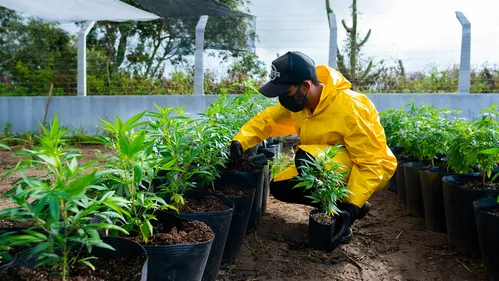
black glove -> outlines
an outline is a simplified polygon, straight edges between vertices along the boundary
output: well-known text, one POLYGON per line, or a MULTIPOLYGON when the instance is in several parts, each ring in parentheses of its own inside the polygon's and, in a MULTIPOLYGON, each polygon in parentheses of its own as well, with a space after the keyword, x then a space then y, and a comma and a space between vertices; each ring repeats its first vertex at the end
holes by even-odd
POLYGON ((359 212, 359 208, 352 204, 348 203, 344 203, 339 206, 340 211, 339 216, 336 221, 335 230, 335 234, 332 239, 333 250, 340 244, 347 244, 351 242, 353 234, 351 227, 353 223, 357 218, 359 212))
POLYGON ((243 153, 243 150, 241 144, 237 141, 232 141, 229 148, 230 156, 231 160, 234 162, 238 159, 242 157, 243 153))

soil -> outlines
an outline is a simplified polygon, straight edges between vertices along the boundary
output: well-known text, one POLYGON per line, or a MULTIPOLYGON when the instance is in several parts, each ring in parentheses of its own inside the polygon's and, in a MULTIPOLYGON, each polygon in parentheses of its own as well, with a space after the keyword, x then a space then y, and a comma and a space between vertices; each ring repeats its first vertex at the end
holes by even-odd
POLYGON ((216 197, 212 196, 207 196, 200 199, 188 199, 186 203, 179 208, 179 213, 199 213, 220 212, 230 208, 220 199, 216 197))
POLYGON ((224 183, 215 187, 215 191, 210 189, 210 192, 212 192, 220 194, 229 198, 237 198, 242 197, 252 192, 252 190, 230 182, 226 183, 224 183))
MULTIPOLYGON (((69 281, 85 281, 89 280, 96 281, 137 281, 141 279, 142 266, 145 260, 145 257, 114 257, 111 259, 99 259, 91 260, 91 263, 95 266, 96 270, 94 271, 89 267, 81 263, 78 263, 70 269, 70 278, 66 279, 69 281)), ((1 276, 1 280, 6 281, 61 281, 61 276, 56 274, 49 266, 43 266, 36 268, 17 267, 8 269, 5 275, 1 276)))
POLYGON ((228 167, 230 171, 234 173, 243 172, 251 172, 262 168, 261 166, 255 165, 250 161, 248 156, 244 155, 242 157, 237 160, 228 167))
POLYGON ((33 226, 35 224, 32 222, 24 222, 14 221, 7 219, 0 219, 0 229, 17 228, 23 229, 28 228, 33 226))
POLYGON ((330 216, 325 215, 327 214, 321 213, 316 213, 311 216, 311 217, 317 222, 323 225, 331 225, 333 222, 333 218, 330 216))
MULTIPOLYGON (((79 160, 79 165, 95 159, 102 154, 110 153, 110 150, 104 146, 100 145, 81 145, 77 147, 85 157, 79 160)), ((19 157, 14 155, 12 151, 0 149, 0 180, 8 170, 16 166, 16 164, 22 159, 19 157)), ((0 183, 0 195, 6 192, 13 187, 10 184, 20 177, 20 174, 16 173, 7 178, 6 180, 0 183)), ((0 209, 3 209, 16 206, 7 198, 0 198, 0 209)), ((23 173, 27 176, 42 175, 45 171, 35 170, 31 170, 23 173)), ((16 147, 12 147, 12 150, 20 149, 24 148, 21 145, 16 147)))
POLYGON ((464 188, 473 190, 482 191, 494 191, 499 189, 499 185, 498 183, 486 182, 484 185, 482 181, 468 181, 466 182, 457 182, 457 184, 464 188))
POLYGON ((174 227, 168 232, 162 232, 161 225, 157 225, 157 233, 146 243, 139 237, 125 237, 135 241, 141 244, 158 246, 159 245, 167 245, 190 244, 197 244, 205 242, 210 240, 214 238, 214 234, 210 227, 206 224, 202 222, 198 221, 191 221, 187 222, 182 222, 178 228, 174 227))
POLYGON ((424 220, 409 216, 406 208, 399 204, 395 193, 385 190, 373 195, 369 201, 372 205, 371 211, 361 220, 356 221, 352 228, 354 234, 352 243, 340 246, 330 253, 309 249, 307 241, 309 211, 312 207, 280 202, 271 196, 268 201, 268 214, 262 217, 261 225, 257 232, 246 236, 242 250, 235 263, 221 266, 217 281, 270 280, 274 281, 323 280, 413 280, 468 280, 479 281, 486 280, 481 260, 471 260, 457 253, 450 248, 445 234, 430 231, 426 228, 424 220))

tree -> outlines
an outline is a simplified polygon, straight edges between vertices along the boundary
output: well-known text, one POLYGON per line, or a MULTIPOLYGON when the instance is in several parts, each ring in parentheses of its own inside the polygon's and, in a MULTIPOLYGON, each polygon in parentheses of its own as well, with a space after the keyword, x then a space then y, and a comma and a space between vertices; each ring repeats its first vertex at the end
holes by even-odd
MULTIPOLYGON (((195 34, 195 28, 198 19, 182 18, 166 18, 147 22, 128 22, 120 23, 100 21, 90 33, 87 40, 88 44, 94 50, 106 53, 107 59, 104 70, 110 82, 119 68, 126 68, 133 74, 143 75, 152 78, 162 76, 167 62, 175 63, 183 61, 183 57, 194 54, 195 34)), ((223 49, 219 56, 225 60, 232 56, 239 56, 246 48, 248 33, 248 23, 246 19, 239 17, 222 17, 220 18, 210 18, 205 32, 206 48, 214 48, 223 49)), ((251 0, 221 0, 220 2, 234 8, 248 5, 251 0)), ((141 8, 137 4, 130 0, 120 0, 126 3, 141 8)))
POLYGON ((31 95, 37 95, 48 92, 51 83, 54 84, 55 93, 70 92, 75 92, 76 85, 77 55, 75 39, 56 24, 44 22, 33 18, 23 16, 11 10, 0 8, 0 82, 7 86, 0 85, 0 94, 15 90, 18 94, 31 95))

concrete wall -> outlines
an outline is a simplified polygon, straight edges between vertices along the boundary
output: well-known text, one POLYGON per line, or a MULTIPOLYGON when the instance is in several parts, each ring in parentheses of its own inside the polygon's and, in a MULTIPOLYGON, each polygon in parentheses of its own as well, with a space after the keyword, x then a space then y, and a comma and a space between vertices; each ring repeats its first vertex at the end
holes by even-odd
MULTIPOLYGON (((96 127, 101 124, 98 117, 108 120, 113 119, 118 115, 123 120, 128 118, 135 114, 145 110, 155 110, 154 103, 163 106, 185 106, 185 111, 193 115, 202 110, 213 100, 218 96, 187 96, 180 95, 176 96, 98 96, 76 97, 53 97, 50 104, 47 119, 51 120, 56 112, 62 124, 70 128, 82 128, 88 133, 95 132, 96 127)), ((369 98, 373 101, 379 112, 390 108, 398 109, 414 99, 418 105, 422 102, 441 108, 447 107, 461 110, 463 117, 472 118, 478 115, 481 109, 488 107, 494 103, 499 103, 499 94, 464 95, 450 94, 368 94, 369 98)), ((39 129, 39 123, 43 118, 47 97, 0 97, 0 122, 11 122, 13 132, 21 132, 39 129)))

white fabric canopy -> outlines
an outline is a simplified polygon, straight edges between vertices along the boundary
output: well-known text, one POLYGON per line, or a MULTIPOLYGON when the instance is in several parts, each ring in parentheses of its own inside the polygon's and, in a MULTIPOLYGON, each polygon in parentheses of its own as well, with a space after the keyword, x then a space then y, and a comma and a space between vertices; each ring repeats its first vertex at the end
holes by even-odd
POLYGON ((116 21, 118 22, 131 20, 136 21, 146 21, 158 19, 157 15, 141 10, 117 0, 0 0, 0 6, 46 20, 51 21, 67 22, 78 21, 116 21))

